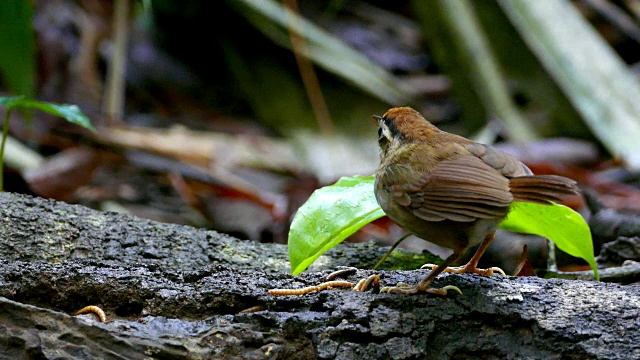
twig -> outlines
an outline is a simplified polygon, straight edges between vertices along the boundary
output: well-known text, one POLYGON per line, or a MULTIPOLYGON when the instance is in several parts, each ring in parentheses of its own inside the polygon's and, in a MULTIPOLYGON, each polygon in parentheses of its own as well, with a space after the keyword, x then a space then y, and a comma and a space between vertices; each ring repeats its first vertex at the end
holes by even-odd
POLYGON ((260 304, 243 310, 237 313, 239 314, 243 314, 252 313, 260 311, 267 309, 266 308, 264 304, 260 304))
POLYGON ((287 12, 287 18, 289 25, 289 34, 292 44, 292 48, 299 71, 313 111, 318 123, 321 132, 325 135, 333 133, 335 129, 330 117, 327 105, 321 90, 318 79, 311 62, 304 54, 305 41, 304 38, 291 29, 300 27, 299 18, 299 10, 297 4, 297 0, 286 0, 285 3, 292 13, 287 12))
POLYGON ((412 234, 408 233, 407 233, 395 242, 382 258, 373 268, 373 270, 375 270, 384 263, 384 262, 390 255, 395 248, 404 240, 412 234))
POLYGON ((113 50, 110 64, 107 75, 106 98, 104 102, 104 108, 111 124, 122 121, 124 111, 125 81, 126 61, 128 34, 129 8, 129 0, 116 0, 115 4, 113 24, 114 32, 113 50))
MULTIPOLYGON (((640 265, 629 265, 625 266, 608 268, 599 270, 600 281, 626 284, 640 282, 640 265)), ((546 278, 556 278, 572 280, 595 280, 593 271, 563 272, 547 271, 542 272, 541 277, 546 278)))

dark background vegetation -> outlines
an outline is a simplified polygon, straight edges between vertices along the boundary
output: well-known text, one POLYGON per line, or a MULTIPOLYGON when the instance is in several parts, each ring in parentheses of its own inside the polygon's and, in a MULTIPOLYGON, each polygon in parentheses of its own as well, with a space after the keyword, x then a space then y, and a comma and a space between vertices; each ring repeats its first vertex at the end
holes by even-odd
MULTIPOLYGON (((187 1, 151 0, 129 2, 118 15, 122 2, 98 0, 1 1, 0 7, 0 96, 25 95, 43 101, 77 104, 100 130, 95 135, 41 113, 14 113, 9 135, 19 143, 6 148, 5 191, 19 192, 133 214, 146 218, 218 230, 248 241, 286 243, 289 224, 297 209, 317 187, 334 183, 341 175, 372 175, 377 165, 376 129, 369 118, 394 106, 412 105, 440 128, 498 146, 517 155, 537 173, 551 173, 575 178, 590 196, 591 207, 578 198, 566 204, 587 216, 601 207, 637 214, 640 210, 638 143, 640 136, 640 0, 585 0, 548 2, 500 1, 273 1, 269 0, 187 1), (123 86, 118 87, 111 76, 117 57, 124 59, 123 86), (118 31, 125 35, 126 42, 116 40, 118 31)), ((535 267, 546 267, 546 246, 539 239, 502 237, 507 239, 495 247, 513 263, 528 242, 535 267)), ((393 242, 403 231, 383 218, 360 231, 349 240, 393 242)), ((421 251, 427 244, 413 239, 403 245, 410 250, 421 251)), ((578 261, 564 260, 563 269, 588 269, 578 261)), ((605 241, 595 236, 597 253, 605 241)))

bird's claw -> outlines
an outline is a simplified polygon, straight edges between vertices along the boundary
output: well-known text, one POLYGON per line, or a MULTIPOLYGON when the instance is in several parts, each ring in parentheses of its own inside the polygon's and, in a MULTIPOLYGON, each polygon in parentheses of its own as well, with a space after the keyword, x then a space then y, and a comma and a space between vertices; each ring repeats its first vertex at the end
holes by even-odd
MULTIPOLYGON (((439 265, 428 263, 430 264, 425 264, 420 267, 420 269, 425 269, 434 270, 439 265)), ((447 269, 449 269, 448 267, 447 269)))
POLYGON ((457 287, 452 285, 449 285, 442 288, 436 290, 439 290, 444 291, 444 294, 442 295, 446 295, 448 290, 453 290, 457 292, 461 295, 462 295, 462 291, 457 287))
MULTIPOLYGON (((486 271, 491 273, 485 274, 488 276, 492 276, 494 272, 500 273, 503 276, 507 276, 506 274, 501 268, 497 267, 493 267, 486 269, 486 271)), ((479 269, 477 270, 482 270, 480 269, 479 269)))

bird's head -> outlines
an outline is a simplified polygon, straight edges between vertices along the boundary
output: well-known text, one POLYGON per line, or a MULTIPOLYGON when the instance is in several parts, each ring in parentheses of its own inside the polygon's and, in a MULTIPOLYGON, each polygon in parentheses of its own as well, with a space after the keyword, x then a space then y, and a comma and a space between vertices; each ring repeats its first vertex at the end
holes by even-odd
POLYGON ((419 140, 428 141, 429 135, 439 131, 438 129, 429 122, 417 111, 409 107, 397 107, 389 109, 383 116, 373 116, 373 120, 377 121, 378 127, 378 142, 381 150, 381 154, 383 158, 389 153, 409 143, 419 140))

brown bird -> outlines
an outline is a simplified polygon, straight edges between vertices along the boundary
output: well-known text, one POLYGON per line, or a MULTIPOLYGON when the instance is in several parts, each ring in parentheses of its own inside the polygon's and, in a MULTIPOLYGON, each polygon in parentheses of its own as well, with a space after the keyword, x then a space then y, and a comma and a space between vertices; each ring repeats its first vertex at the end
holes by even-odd
POLYGON ((441 246, 452 249, 454 253, 416 285, 399 284, 394 287, 384 288, 380 291, 407 293, 425 292, 444 295, 448 288, 436 289, 430 287, 431 282, 443 271, 459 273, 476 273, 489 276, 498 268, 478 269, 476 264, 492 240, 499 224, 507 215, 513 201, 547 204, 551 201, 558 202, 561 195, 578 193, 576 182, 568 178, 551 175, 535 176, 529 168, 514 157, 490 146, 474 142, 466 138, 439 130, 414 109, 407 107, 390 108, 382 117, 374 116, 378 123, 378 140, 381 151, 381 160, 375 176, 375 195, 379 204, 389 218, 416 236, 441 246), (449 268, 468 248, 481 243, 476 253, 466 265, 455 268, 449 268))

